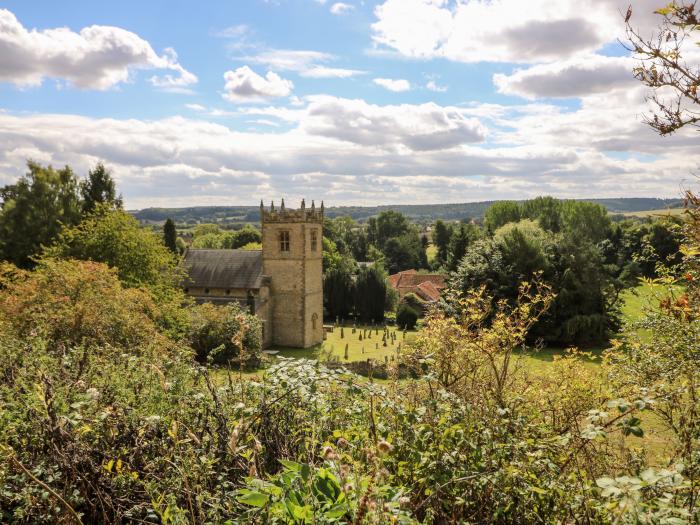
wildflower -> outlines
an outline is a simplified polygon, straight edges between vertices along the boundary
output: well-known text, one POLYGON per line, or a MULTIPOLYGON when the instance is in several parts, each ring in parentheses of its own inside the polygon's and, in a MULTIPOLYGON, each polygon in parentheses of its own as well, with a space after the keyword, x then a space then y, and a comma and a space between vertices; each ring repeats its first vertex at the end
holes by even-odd
POLYGON ((337 459, 337 455, 331 446, 327 446, 323 448, 322 453, 323 457, 328 460, 332 460, 337 459))
POLYGON ((377 448, 380 455, 384 455, 388 454, 392 451, 393 447, 390 443, 385 440, 381 440, 377 445, 377 448))
POLYGON ((96 388, 92 387, 87 389, 86 394, 91 400, 96 401, 98 400, 100 396, 100 391, 96 388))

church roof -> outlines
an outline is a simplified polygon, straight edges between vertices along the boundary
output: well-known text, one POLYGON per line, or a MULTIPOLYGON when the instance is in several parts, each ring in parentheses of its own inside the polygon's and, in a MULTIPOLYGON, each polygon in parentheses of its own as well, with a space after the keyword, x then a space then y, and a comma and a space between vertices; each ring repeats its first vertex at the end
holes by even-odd
POLYGON ((262 282, 262 251, 256 250, 208 249, 189 249, 186 253, 184 259, 184 266, 190 278, 185 285, 189 286, 207 288, 221 288, 260 289, 262 282))

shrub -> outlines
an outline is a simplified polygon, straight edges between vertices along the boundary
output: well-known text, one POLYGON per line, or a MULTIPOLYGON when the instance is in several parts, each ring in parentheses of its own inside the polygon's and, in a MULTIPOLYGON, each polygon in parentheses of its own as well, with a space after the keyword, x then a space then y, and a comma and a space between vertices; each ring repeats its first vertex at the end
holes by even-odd
POLYGON ((426 307, 426 303, 415 294, 413 293, 407 293, 401 298, 400 303, 405 304, 410 307, 414 310, 420 315, 424 314, 426 307))
POLYGON ((142 290, 124 288, 117 276, 117 271, 109 268, 105 264, 87 261, 45 259, 41 261, 34 272, 17 272, 5 281, 0 300, 0 317, 7 319, 16 337, 28 340, 39 337, 53 348, 83 345, 95 347, 101 346, 126 347, 143 344, 160 345, 165 351, 171 344, 171 340, 160 334, 157 323, 161 316, 161 312, 148 293, 142 290))
POLYGON ((404 329, 411 329, 415 328, 417 322, 419 317, 418 311, 406 303, 402 303, 399 307, 396 314, 396 323, 399 328, 404 329))
POLYGON ((225 306, 215 306, 208 303, 196 305, 189 308, 189 319, 188 340, 200 362, 207 362, 224 363, 237 362, 246 366, 256 366, 260 362, 262 346, 262 325, 258 318, 247 313, 237 304, 233 303, 225 306))

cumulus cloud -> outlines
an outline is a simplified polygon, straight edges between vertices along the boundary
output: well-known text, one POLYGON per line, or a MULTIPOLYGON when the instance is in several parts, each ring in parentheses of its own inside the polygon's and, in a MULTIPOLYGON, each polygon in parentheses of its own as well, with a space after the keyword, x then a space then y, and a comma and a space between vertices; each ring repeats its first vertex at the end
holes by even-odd
POLYGON ((0 82, 8 82, 20 86, 38 86, 47 78, 62 79, 79 88, 104 90, 130 80, 134 70, 163 70, 172 72, 159 76, 153 76, 150 80, 155 87, 173 90, 182 90, 197 82, 197 77, 179 64, 175 50, 167 49, 159 56, 147 41, 132 32, 116 27, 95 25, 83 28, 78 34, 67 28, 59 28, 40 30, 25 28, 9 10, 0 9, 0 82))
POLYGON ((370 104, 362 100, 351 100, 325 96, 313 97, 301 122, 301 130, 310 135, 329 137, 365 146, 401 146, 415 151, 443 150, 484 140, 487 130, 477 119, 464 117, 456 110, 439 106, 433 103, 417 105, 392 105, 382 106, 370 104))
POLYGON ((267 49, 253 55, 240 57, 240 60, 251 63, 263 65, 273 70, 286 71, 293 71, 304 77, 315 78, 345 78, 365 74, 365 71, 352 69, 330 67, 321 65, 337 59, 333 54, 310 50, 267 49))
POLYGON ((376 22, 372 26, 374 43, 393 49, 406 56, 417 58, 440 57, 462 62, 500 62, 533 63, 571 57, 584 53, 591 53, 620 35, 621 24, 618 0, 582 0, 578 2, 567 0, 492 0, 386 0, 375 9, 376 22))
POLYGON ((375 78, 373 81, 376 84, 390 91, 397 92, 404 92, 410 90, 411 86, 408 80, 402 79, 375 78))
POLYGON ((293 88, 293 82, 282 78, 274 72, 268 72, 265 77, 260 76, 247 66, 243 66, 233 71, 228 71, 224 74, 225 84, 223 97, 227 100, 234 102, 261 102, 271 98, 283 97, 289 95, 293 88))
POLYGON ((533 66, 525 69, 519 69, 510 75, 494 74, 493 81, 500 93, 519 96, 530 99, 541 97, 563 98, 570 97, 580 97, 596 93, 603 93, 621 87, 634 87, 637 82, 632 75, 633 59, 625 57, 608 57, 597 55, 576 58, 571 60, 533 66))
POLYGON ((354 10, 354 6, 346 3, 338 2, 333 4, 330 8, 330 12, 335 15, 340 15, 345 14, 353 10, 354 10))
POLYGON ((517 198, 548 194, 561 197, 677 195, 682 177, 697 167, 697 134, 683 132, 661 139, 638 120, 645 103, 642 89, 620 89, 584 97, 579 108, 572 111, 552 104, 534 103, 512 106, 482 104, 454 107, 434 104, 374 105, 364 101, 325 96, 305 97, 297 108, 245 106, 228 113, 243 120, 241 127, 270 125, 264 120, 283 122, 284 126, 248 132, 196 118, 175 117, 155 120, 90 118, 67 114, 53 115, 0 113, 0 185, 23 173, 27 157, 59 166, 68 163, 81 174, 101 159, 113 169, 129 207, 211 204, 253 204, 261 198, 325 198, 331 204, 428 203, 517 198))

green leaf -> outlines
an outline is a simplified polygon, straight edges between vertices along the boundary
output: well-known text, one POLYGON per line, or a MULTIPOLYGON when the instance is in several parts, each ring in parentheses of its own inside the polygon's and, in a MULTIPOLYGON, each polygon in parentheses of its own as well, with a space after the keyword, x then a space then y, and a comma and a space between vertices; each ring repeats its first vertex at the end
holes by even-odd
POLYGON ((302 465, 299 463, 292 461, 281 459, 279 461, 283 466, 286 470, 294 471, 298 472, 301 471, 302 465))
POLYGON ((257 507, 264 507, 268 503, 269 499, 268 495, 255 491, 247 491, 246 489, 245 493, 240 494, 237 499, 241 503, 252 506, 257 507))

